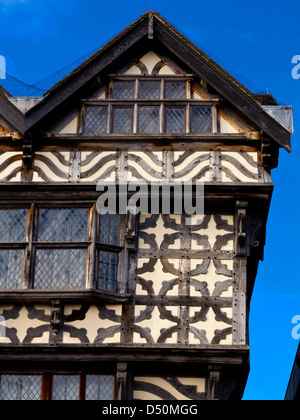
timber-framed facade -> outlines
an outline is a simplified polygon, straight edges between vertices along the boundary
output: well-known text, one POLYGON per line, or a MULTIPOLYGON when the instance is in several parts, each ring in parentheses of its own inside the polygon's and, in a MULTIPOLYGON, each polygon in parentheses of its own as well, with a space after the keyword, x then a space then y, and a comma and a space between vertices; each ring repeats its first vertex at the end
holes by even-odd
POLYGON ((290 131, 266 111, 264 104, 278 105, 272 97, 254 95, 185 38, 156 12, 145 14, 50 90, 40 101, 23 113, 14 105, 14 99, 0 91, 0 323, 5 331, 0 341, 0 399, 131 399, 198 400, 241 399, 249 373, 249 340, 248 319, 252 292, 259 262, 263 257, 267 220, 273 189, 271 170, 277 166, 280 147, 291 152, 290 131), (205 182, 205 216, 198 224, 190 226, 186 214, 99 215, 96 204, 100 194, 96 187, 100 179, 102 183, 140 182, 169 185, 184 181, 193 184, 198 180, 205 182))

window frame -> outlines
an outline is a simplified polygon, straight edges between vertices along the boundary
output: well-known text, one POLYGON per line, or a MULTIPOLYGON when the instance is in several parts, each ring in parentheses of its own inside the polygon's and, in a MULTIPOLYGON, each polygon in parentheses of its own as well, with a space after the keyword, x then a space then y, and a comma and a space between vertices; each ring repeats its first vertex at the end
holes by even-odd
POLYGON ((164 108, 164 132, 172 135, 175 134, 186 134, 187 130, 187 110, 186 106, 174 105, 166 105, 164 108), (183 131, 167 131, 167 123, 168 125, 167 116, 167 111, 170 109, 183 109, 184 113, 183 120, 183 131))
POLYGON ((34 296, 45 296, 45 301, 47 296, 61 295, 65 293, 72 294, 80 296, 86 293, 89 301, 94 297, 98 300, 102 298, 105 303, 106 299, 113 301, 128 298, 127 291, 127 278, 124 269, 127 254, 125 245, 126 215, 119 215, 119 234, 118 245, 103 244, 97 241, 100 230, 100 216, 96 210, 96 206, 95 202, 83 203, 51 203, 47 201, 42 203, 18 205, 12 205, 0 206, 0 210, 6 210, 23 209, 28 211, 26 227, 26 242, 22 243, 0 243, 0 250, 20 249, 24 251, 24 258, 21 285, 18 289, 0 289, 0 295, 6 298, 13 293, 14 299, 22 298, 22 294, 24 293, 34 300, 34 296), (61 289, 49 288, 37 289, 34 284, 36 265, 36 254, 39 249, 86 249, 85 282, 84 288, 78 289, 73 288, 61 289), (84 208, 89 210, 88 217, 87 238, 85 242, 38 242, 39 209, 51 209, 69 209, 84 208), (98 253, 98 249, 108 252, 113 252, 118 254, 118 261, 115 291, 97 288, 98 280, 97 275, 98 253))
MULTIPOLYGON (((215 134, 218 132, 217 119, 217 109, 216 105, 219 103, 219 99, 194 99, 192 93, 192 88, 194 77, 190 75, 154 76, 119 76, 111 75, 109 84, 110 88, 108 93, 113 89, 113 83, 122 81, 127 82, 129 81, 134 82, 134 94, 132 98, 124 99, 116 99, 109 93, 106 95, 106 99, 101 99, 81 100, 83 108, 87 106, 107 106, 107 133, 95 133, 92 135, 103 136, 110 134, 117 134, 123 136, 135 134, 147 136, 147 135, 176 134, 167 132, 166 127, 166 113, 165 109, 168 107, 181 107, 185 108, 185 121, 184 131, 180 135, 191 134, 195 135, 202 134, 215 134), (156 133, 143 133, 139 131, 139 108, 142 106, 156 106, 160 107, 159 116, 159 131, 156 133), (198 107, 212 107, 212 130, 208 133, 192 133, 192 123, 191 125, 192 116, 191 111, 193 106, 198 107), (114 131, 115 108, 128 108, 132 109, 131 127, 131 131, 123 133, 114 131), (160 82, 160 99, 139 99, 140 82, 148 82, 160 82), (166 99, 166 84, 170 82, 181 83, 186 83, 186 97, 183 99, 166 99)), ((83 110, 82 115, 83 120, 81 124, 82 130, 78 130, 82 134, 88 134, 85 130, 85 110, 83 110)))
POLYGON ((121 256, 125 249, 125 235, 121 234, 122 230, 122 226, 124 226, 124 216, 119 215, 118 236, 118 244, 110 245, 111 244, 106 244, 97 239, 100 238, 101 219, 101 215, 97 212, 96 219, 97 217, 96 226, 96 243, 95 241, 96 249, 96 260, 95 267, 94 286, 95 290, 108 290, 106 289, 102 289, 98 288, 99 280, 100 252, 106 252, 118 255, 117 256, 117 266, 116 270, 117 272, 116 279, 115 292, 119 293, 120 289, 120 279, 122 275, 121 273, 120 264, 121 256))
POLYGON ((102 374, 91 372, 73 372, 60 372, 44 373, 38 372, 30 373, 32 372, 24 373, 0 373, 0 384, 1 382, 1 376, 21 377, 41 377, 40 400, 45 401, 51 401, 53 396, 53 380, 54 376, 79 376, 79 392, 77 401, 86 400, 86 380, 88 376, 108 376, 114 379, 114 384, 113 399, 109 401, 117 401, 117 374, 101 373, 102 374))
POLYGON ((134 105, 128 105, 130 104, 124 105, 122 105, 116 104, 112 106, 111 115, 111 122, 110 127, 111 133, 116 134, 131 134, 133 133, 134 125, 134 105), (131 111, 131 131, 125 132, 123 132, 115 131, 114 127, 115 121, 115 113, 116 109, 130 109, 131 111))
POLYGON ((10 289, 6 288, 4 289, 0 289, 1 291, 4 290, 21 290, 23 287, 25 283, 25 276, 26 278, 25 268, 26 252, 28 248, 29 244, 30 228, 29 223, 30 209, 30 205, 20 205, 18 206, 8 206, 0 207, 0 210, 6 211, 13 210, 26 210, 27 212, 26 229, 25 231, 24 242, 0 242, 0 251, 24 250, 24 255, 23 260, 24 258, 23 267, 21 281, 21 289, 10 289))

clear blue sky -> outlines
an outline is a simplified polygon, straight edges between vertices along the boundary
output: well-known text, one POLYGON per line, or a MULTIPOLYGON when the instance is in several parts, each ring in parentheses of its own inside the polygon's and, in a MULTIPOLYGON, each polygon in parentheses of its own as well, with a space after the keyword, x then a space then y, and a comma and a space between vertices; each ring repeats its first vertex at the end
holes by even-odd
POLYGON ((279 102, 294 106, 295 134, 292 138, 293 154, 282 151, 280 157, 280 166, 273 173, 275 188, 268 225, 267 243, 264 262, 260 266, 252 302, 250 323, 251 333, 251 371, 244 399, 283 399, 285 394, 298 343, 291 336, 293 316, 300 315, 300 299, 299 258, 297 237, 300 233, 299 222, 299 163, 300 153, 298 135, 298 121, 300 124, 300 80, 293 80, 291 76, 293 56, 300 54, 299 22, 300 8, 299 0, 280 1, 256 0, 250 2, 214 0, 215 2, 166 0, 97 1, 93 0, 0 0, 0 55, 6 56, 8 73, 29 84, 33 84, 69 64, 110 39, 142 14, 150 9, 150 5, 199 46, 209 52, 264 91, 268 88, 279 102))

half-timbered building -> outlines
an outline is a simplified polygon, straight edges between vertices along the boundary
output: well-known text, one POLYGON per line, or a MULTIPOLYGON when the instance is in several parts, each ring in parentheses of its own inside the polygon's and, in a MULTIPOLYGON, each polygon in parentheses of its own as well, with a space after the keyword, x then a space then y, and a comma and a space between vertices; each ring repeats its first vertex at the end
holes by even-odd
POLYGON ((11 98, 6 91, 0 91, 0 399, 51 399, 196 400, 241 399, 249 372, 249 336, 248 321, 251 297, 259 263, 263 258, 267 220, 273 189, 271 170, 277 166, 280 147, 290 152, 291 108, 279 107, 271 95, 254 95, 154 11, 142 16, 47 92, 43 98, 11 98), (102 193, 96 190, 99 179, 102 184, 133 181, 168 185, 186 181, 193 185, 198 180, 205 182, 205 214, 198 224, 189 224, 189 214, 150 212, 146 214, 99 214, 96 203, 102 193))

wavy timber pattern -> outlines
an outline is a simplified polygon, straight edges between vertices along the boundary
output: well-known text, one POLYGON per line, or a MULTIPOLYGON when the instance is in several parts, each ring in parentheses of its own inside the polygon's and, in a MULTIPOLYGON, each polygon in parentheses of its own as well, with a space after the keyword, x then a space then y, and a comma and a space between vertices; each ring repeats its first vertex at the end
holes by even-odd
POLYGON ((134 400, 163 400, 167 401, 178 400, 201 400, 205 399, 206 382, 205 378, 178 378, 171 376, 166 377, 135 377, 134 388, 134 400))
MULTIPOLYGON (((99 181, 107 182, 132 181, 142 180, 146 182, 166 183, 201 180, 205 182, 224 183, 257 183, 270 182, 270 176, 260 164, 257 152, 228 151, 224 152, 186 151, 125 151, 108 151, 92 150, 90 151, 55 152, 36 152, 33 171, 33 182, 63 182, 90 183, 95 184, 99 181)), ((0 182, 8 182, 12 180, 21 180, 22 154, 13 154, 8 152, 0 154, 0 182)))
POLYGON ((16 182, 21 181, 22 165, 22 153, 10 152, 0 152, 0 182, 16 182))

